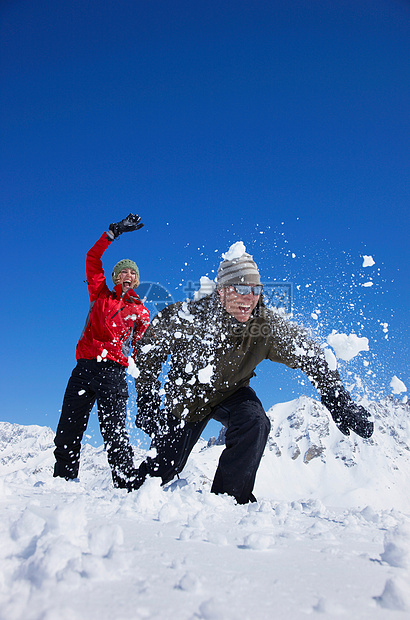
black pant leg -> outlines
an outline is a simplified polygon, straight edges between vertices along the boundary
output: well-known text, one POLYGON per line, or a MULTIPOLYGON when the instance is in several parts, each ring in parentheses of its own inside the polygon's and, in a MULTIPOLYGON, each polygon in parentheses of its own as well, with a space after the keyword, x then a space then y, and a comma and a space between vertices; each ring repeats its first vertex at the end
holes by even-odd
POLYGON ((97 394, 98 417, 105 448, 107 452, 107 459, 111 469, 114 486, 124 488, 129 487, 129 481, 135 477, 136 472, 133 461, 133 452, 126 427, 126 417, 128 394, 128 389, 126 377, 126 371, 124 367, 114 362, 96 362, 98 372, 95 376, 94 383, 97 394))
POLYGON ((238 390, 235 394, 224 401, 213 410, 211 417, 219 421, 227 427, 225 438, 226 447, 222 453, 214 479, 211 491, 217 494, 226 493, 233 496, 241 504, 254 500, 252 493, 258 468, 260 463, 270 430, 270 422, 259 399, 251 388, 244 387, 238 390))
POLYGON ((74 478, 78 477, 81 441, 89 420, 89 416, 96 399, 96 395, 90 384, 92 375, 89 367, 80 360, 74 369, 68 382, 63 401, 62 409, 54 442, 56 446, 54 453, 56 461, 54 469, 54 477, 74 478))
POLYGON ((139 466, 139 477, 144 477, 148 475, 162 478, 162 484, 166 484, 182 471, 192 450, 199 438, 208 421, 208 418, 199 422, 188 423, 181 425, 181 421, 170 414, 163 427, 161 433, 158 433, 153 443, 157 452, 156 458, 148 458, 139 466))

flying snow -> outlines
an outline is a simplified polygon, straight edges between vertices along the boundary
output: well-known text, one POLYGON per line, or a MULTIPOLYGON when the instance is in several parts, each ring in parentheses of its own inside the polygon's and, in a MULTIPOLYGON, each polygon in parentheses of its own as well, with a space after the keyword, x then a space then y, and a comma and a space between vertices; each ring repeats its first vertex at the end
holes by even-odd
POLYGON ((404 383, 404 382, 400 380, 397 376, 393 376, 393 377, 390 383, 390 386, 392 389, 393 394, 399 394, 407 391, 407 387, 404 383))
POLYGON ((365 336, 361 338, 353 333, 349 335, 336 332, 336 330, 332 330, 332 333, 327 338, 327 342, 334 350, 337 358, 347 361, 351 360, 362 351, 369 351, 369 346, 368 340, 365 336))
POLYGON ((212 294, 216 287, 215 282, 205 275, 200 278, 200 286, 199 290, 194 293, 194 299, 195 301, 199 300, 208 295, 212 294))
POLYGON ((240 258, 246 251, 246 247, 242 241, 239 241, 230 246, 228 252, 224 253, 222 253, 222 258, 225 260, 232 260, 240 258))
POLYGON ((210 384, 210 382, 214 369, 213 365, 212 364, 208 364, 205 368, 200 369, 198 372, 198 379, 200 383, 205 384, 210 384))
POLYGON ((362 266, 365 267, 370 267, 374 265, 376 263, 371 255, 364 255, 363 258, 363 262, 362 266))
POLYGON ((324 352, 325 358, 327 363, 330 370, 333 371, 337 369, 337 360, 331 349, 325 347, 324 352))
POLYGON ((128 364, 127 373, 135 379, 137 379, 140 373, 139 369, 136 365, 134 360, 130 355, 128 358, 128 364))

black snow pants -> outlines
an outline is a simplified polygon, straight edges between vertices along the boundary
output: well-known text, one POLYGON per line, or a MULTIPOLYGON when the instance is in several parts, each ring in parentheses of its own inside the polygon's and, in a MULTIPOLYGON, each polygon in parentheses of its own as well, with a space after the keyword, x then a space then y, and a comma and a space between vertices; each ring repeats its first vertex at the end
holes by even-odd
POLYGON ((225 448, 220 457, 211 490, 215 494, 228 494, 234 497, 240 505, 256 500, 252 494, 256 475, 270 431, 270 422, 259 399, 251 387, 243 387, 215 407, 207 418, 199 422, 192 422, 181 425, 180 420, 173 418, 165 425, 163 432, 154 438, 154 445, 157 451, 156 458, 149 458, 140 465, 139 478, 149 475, 162 477, 163 485, 173 479, 183 468, 194 446, 211 417, 226 426, 225 448))
POLYGON ((128 487, 127 482, 136 472, 133 463, 133 453, 125 426, 128 391, 126 376, 126 370, 122 365, 110 360, 98 362, 96 359, 88 360, 83 359, 78 361, 69 380, 64 397, 61 414, 54 441, 56 446, 54 453, 56 461, 54 469, 54 476, 72 479, 78 477, 81 442, 93 405, 97 401, 99 423, 115 487, 128 487))

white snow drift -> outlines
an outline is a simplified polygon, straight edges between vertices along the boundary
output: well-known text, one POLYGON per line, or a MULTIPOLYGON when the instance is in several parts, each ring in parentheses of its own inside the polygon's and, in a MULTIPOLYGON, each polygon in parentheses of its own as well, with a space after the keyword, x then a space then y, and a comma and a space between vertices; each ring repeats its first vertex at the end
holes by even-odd
MULTIPOLYGON (((367 403, 375 419, 376 432, 371 440, 342 436, 318 401, 305 397, 270 408, 272 429, 254 488, 258 503, 239 507, 231 497, 211 495, 210 486, 222 446, 199 441, 180 479, 161 487, 158 479, 150 479, 135 493, 113 489, 104 449, 83 445, 79 483, 52 478, 54 433, 48 428, 0 423, 0 618, 7 620, 242 620, 335 619, 381 620, 410 617, 410 501, 407 484, 410 476, 409 405, 389 397, 381 403, 367 403)), ((136 448, 135 457, 138 463, 147 453, 136 448)))

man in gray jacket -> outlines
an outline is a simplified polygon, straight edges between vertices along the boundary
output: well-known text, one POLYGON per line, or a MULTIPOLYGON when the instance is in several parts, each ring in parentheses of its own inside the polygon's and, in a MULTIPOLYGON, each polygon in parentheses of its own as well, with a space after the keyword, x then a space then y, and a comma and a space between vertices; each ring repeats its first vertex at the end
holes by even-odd
POLYGON ((236 498, 238 503, 254 502, 253 489, 256 475, 270 429, 270 423, 260 401, 249 384, 257 365, 265 358, 304 371, 321 396, 322 403, 327 407, 342 433, 349 435, 350 429, 366 439, 373 434, 373 425, 366 410, 352 401, 336 370, 330 370, 322 348, 307 336, 305 330, 264 305, 259 271, 251 256, 245 253, 234 258, 226 259, 219 265, 216 291, 199 301, 179 302, 167 307, 154 318, 139 345, 137 354, 139 375, 136 380, 138 412, 136 425, 152 436, 156 452, 155 458, 147 458, 139 467, 137 476, 129 485, 129 490, 138 489, 147 476, 160 476, 164 485, 182 470, 193 447, 211 417, 226 426, 225 448, 221 455, 211 490, 215 493, 226 493, 236 498), (170 366, 165 387, 164 409, 161 404, 159 376, 168 357, 170 366))

